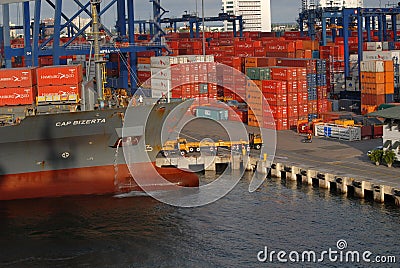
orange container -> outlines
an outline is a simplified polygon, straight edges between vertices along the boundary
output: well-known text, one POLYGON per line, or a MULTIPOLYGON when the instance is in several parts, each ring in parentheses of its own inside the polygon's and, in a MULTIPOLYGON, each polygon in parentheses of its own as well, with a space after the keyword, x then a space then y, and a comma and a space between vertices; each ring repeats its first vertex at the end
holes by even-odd
POLYGON ((361 72, 361 82, 364 83, 384 83, 385 81, 385 73, 383 72, 377 72, 373 73, 369 72, 361 72))
POLYGON ((388 61, 384 61, 384 68, 385 72, 394 72, 394 65, 392 60, 386 60, 388 61))
POLYGON ((148 57, 137 57, 137 64, 151 64, 151 59, 148 57))
POLYGON ((36 68, 12 68, 8 69, 0 69, 0 88, 6 88, 13 87, 11 88, 20 87, 25 87, 23 88, 30 87, 36 85, 36 68))
POLYGON ((384 84, 385 86, 385 94, 394 94, 394 83, 386 83, 384 84))
POLYGON ((385 75, 384 82, 387 83, 394 83, 394 72, 386 72, 385 70, 384 75, 385 75))
POLYGON ((362 104, 361 107, 361 114, 363 115, 373 112, 377 110, 378 106, 374 105, 368 105, 362 104))
POLYGON ((43 86, 54 85, 75 85, 81 83, 83 78, 82 75, 82 65, 67 65, 51 66, 41 67, 36 70, 37 76, 37 83, 39 87, 43 86))
POLYGON ((245 59, 245 67, 264 67, 268 66, 268 59, 264 57, 249 57, 245 59))
POLYGON ((248 122, 247 122, 249 126, 259 127, 259 124, 256 117, 254 115, 250 115, 249 113, 248 118, 248 122))
POLYGON ((30 87, 17 87, 1 88, 0 91, 0 106, 15 105, 29 105, 34 103, 37 95, 37 90, 36 86, 30 87))
POLYGON ((76 84, 78 85, 68 85, 48 86, 42 86, 38 87, 38 96, 61 95, 59 96, 68 95, 75 95, 73 94, 80 96, 81 88, 81 84, 76 84))
POLYGON ((385 84, 381 83, 382 84, 368 83, 363 83, 361 86, 361 92, 365 94, 378 95, 385 94, 385 84))

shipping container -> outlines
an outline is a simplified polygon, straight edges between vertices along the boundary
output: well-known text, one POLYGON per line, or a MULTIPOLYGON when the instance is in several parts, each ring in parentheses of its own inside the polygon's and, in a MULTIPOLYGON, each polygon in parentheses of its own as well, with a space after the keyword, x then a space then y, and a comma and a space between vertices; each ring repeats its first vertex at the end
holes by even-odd
POLYGON ((63 98, 70 95, 75 95, 79 97, 81 95, 81 91, 82 85, 80 84, 76 84, 78 85, 68 85, 48 86, 41 86, 37 88, 37 95, 40 96, 63 96, 63 98))
POLYGON ((30 87, 19 87, 11 88, 13 87, 4 88, 0 88, 0 106, 15 105, 29 105, 34 103, 37 95, 37 90, 36 86, 30 87))
POLYGON ((30 87, 36 85, 36 68, 10 68, 6 69, 0 68, 0 88, 17 87, 25 87, 23 88, 30 87))
POLYGON ((41 86, 62 85, 75 85, 81 83, 83 79, 82 65, 65 65, 51 66, 41 67, 36 69, 37 77, 37 84, 40 88, 41 86))
POLYGON ((198 106, 200 107, 196 107, 196 116, 199 117, 203 117, 215 120, 228 120, 229 115, 228 110, 221 108, 206 106, 198 106))

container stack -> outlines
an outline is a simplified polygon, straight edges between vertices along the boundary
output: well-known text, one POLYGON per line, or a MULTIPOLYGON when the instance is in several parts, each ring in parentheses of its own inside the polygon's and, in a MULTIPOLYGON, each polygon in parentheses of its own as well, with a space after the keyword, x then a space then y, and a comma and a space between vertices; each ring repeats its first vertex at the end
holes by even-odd
POLYGON ((150 82, 151 74, 151 57, 155 56, 155 55, 154 51, 145 51, 141 52, 136 52, 137 58, 137 80, 138 86, 144 88, 148 89, 151 88, 151 80, 150 82))
POLYGON ((190 98, 217 98, 216 69, 213 56, 187 55, 185 56, 171 56, 151 57, 151 78, 152 98, 159 98, 168 94, 170 94, 169 98, 179 98, 183 99, 190 98))
POLYGON ((362 61, 360 66, 361 92, 361 106, 362 114, 366 114, 377 110, 378 106, 382 104, 387 103, 393 102, 394 90, 394 70, 393 61, 390 60, 386 61, 374 60, 376 61, 362 61))
POLYGON ((10 69, 0 69, 0 106, 17 105, 29 105, 34 103, 37 95, 37 88, 36 86, 37 82, 36 77, 35 68, 14 68, 10 69))
POLYGON ((36 70, 38 91, 38 95, 37 100, 38 104, 47 104, 65 102, 72 102, 77 103, 80 99, 80 92, 81 90, 83 77, 82 72, 82 65, 61 65, 57 66, 51 66, 41 67, 36 70))

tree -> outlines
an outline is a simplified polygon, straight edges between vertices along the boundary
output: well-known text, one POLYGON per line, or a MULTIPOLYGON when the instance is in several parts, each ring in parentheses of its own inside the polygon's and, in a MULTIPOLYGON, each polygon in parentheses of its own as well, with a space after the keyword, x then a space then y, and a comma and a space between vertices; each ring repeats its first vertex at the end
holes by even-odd
POLYGON ((393 163, 396 159, 396 155, 394 151, 392 150, 385 150, 383 153, 383 154, 382 158, 384 162, 389 166, 387 167, 391 167, 393 163))
POLYGON ((382 159, 383 154, 383 150, 381 149, 377 149, 373 150, 369 156, 370 160, 374 162, 377 165, 379 165, 382 159))

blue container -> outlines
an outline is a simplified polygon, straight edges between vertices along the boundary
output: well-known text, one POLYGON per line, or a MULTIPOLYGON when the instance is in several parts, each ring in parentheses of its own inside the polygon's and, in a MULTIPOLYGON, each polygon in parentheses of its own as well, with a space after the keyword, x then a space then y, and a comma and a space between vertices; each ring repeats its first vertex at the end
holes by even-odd
POLYGON ((395 50, 395 43, 393 42, 388 42, 389 51, 390 50, 395 50))
POLYGON ((317 119, 318 118, 318 114, 308 114, 308 120, 310 123, 313 119, 317 119))
POLYGON ((317 73, 322 73, 320 74, 326 73, 326 61, 321 59, 318 59, 316 62, 316 67, 317 73))
POLYGON ((326 75, 324 74, 317 74, 317 86, 326 86, 326 75))
POLYGON ((385 102, 388 103, 393 103, 394 101, 394 94, 386 94, 385 97, 385 102))
POLYGON ((67 65, 67 59, 60 59, 60 65, 67 65))
POLYGON ((318 50, 314 50, 313 52, 312 50, 312 58, 315 59, 319 59, 320 55, 320 52, 318 50))

